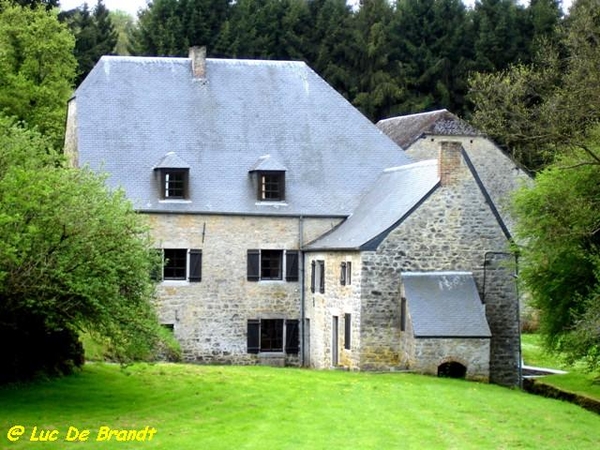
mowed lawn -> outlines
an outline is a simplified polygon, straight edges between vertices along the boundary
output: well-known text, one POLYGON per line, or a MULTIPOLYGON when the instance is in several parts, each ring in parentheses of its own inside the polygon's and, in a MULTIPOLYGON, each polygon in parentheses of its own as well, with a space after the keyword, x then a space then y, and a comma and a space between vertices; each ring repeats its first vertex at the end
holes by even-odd
MULTIPOLYGON (((491 385, 406 374, 382 374, 257 367, 203 366, 175 364, 137 364, 122 370, 119 366, 91 363, 80 373, 70 377, 26 385, 0 388, 0 448, 7 449, 266 449, 598 449, 600 445, 600 416, 573 405, 491 385), (116 434, 110 441, 96 441, 101 426, 115 430, 141 430, 155 428, 157 434, 143 442, 119 442, 127 433, 116 434), (90 431, 86 441, 76 443, 65 442, 70 427, 90 431), (52 442, 30 442, 35 426, 37 439, 43 431, 55 430, 52 442), (6 437, 14 426, 22 426, 24 433, 15 443, 6 437)), ((71 428, 71 438, 77 433, 71 428)))

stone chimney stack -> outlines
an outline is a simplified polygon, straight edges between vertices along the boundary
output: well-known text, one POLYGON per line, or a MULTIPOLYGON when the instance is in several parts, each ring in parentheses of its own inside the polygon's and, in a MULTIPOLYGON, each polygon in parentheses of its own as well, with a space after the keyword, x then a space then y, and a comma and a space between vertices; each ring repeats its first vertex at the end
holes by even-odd
POLYGON ((206 47, 193 46, 189 48, 189 57, 192 61, 192 67, 193 77, 197 79, 206 79, 206 47))
POLYGON ((460 168, 462 164, 462 143, 455 141, 442 141, 440 146, 439 163, 439 176, 442 187, 453 183, 459 178, 460 168))

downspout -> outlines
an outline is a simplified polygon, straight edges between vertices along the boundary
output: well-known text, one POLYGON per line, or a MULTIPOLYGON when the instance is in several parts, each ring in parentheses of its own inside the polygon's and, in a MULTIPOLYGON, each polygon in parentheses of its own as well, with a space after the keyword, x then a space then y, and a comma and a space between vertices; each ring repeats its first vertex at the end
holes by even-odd
POLYGON ((305 358, 305 312, 305 276, 304 261, 303 240, 304 218, 301 214, 299 217, 299 232, 298 243, 299 255, 300 277, 300 292, 301 302, 300 306, 301 326, 301 356, 300 361, 301 367, 305 367, 306 363, 305 358))

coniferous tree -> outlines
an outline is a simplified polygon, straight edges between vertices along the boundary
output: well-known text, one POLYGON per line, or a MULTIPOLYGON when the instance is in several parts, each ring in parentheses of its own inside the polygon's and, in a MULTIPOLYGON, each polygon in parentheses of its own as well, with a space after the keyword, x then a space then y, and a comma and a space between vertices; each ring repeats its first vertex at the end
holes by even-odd
POLYGON ((467 90, 466 80, 468 71, 472 65, 472 37, 465 8, 460 0, 401 0, 397 2, 393 25, 393 44, 396 58, 402 67, 399 80, 405 88, 400 109, 403 113, 427 110, 444 107, 459 113, 463 113, 465 95, 467 90))
POLYGON ((109 11, 105 6, 102 0, 98 0, 91 12, 86 2, 80 7, 61 14, 61 20, 65 21, 73 33, 76 39, 74 54, 78 62, 78 74, 76 82, 78 84, 85 78, 100 58, 101 56, 113 53, 116 45, 118 36, 111 19, 109 11))
POLYGON ((397 62, 392 59, 393 51, 391 40, 391 24, 393 8, 386 0, 365 0, 356 14, 355 21, 352 55, 352 76, 355 81, 350 91, 350 97, 353 103, 368 117, 373 121, 387 116, 394 111, 402 92, 397 79, 399 68, 397 62))

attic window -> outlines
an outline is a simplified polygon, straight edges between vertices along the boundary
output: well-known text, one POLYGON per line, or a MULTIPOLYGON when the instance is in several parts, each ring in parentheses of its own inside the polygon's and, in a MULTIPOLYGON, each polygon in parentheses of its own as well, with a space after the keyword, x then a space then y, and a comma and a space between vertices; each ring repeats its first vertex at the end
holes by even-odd
POLYGON ((189 169, 161 169, 161 195, 163 199, 186 199, 188 190, 188 179, 189 169))
POLYGON ((258 201, 281 201, 285 200, 285 171, 265 171, 258 173, 258 201))
POLYGON ((157 178, 158 187, 160 197, 165 200, 179 200, 188 199, 189 195, 189 172, 190 168, 189 164, 182 159, 174 152, 169 152, 163 156, 159 162, 154 168, 157 178))

